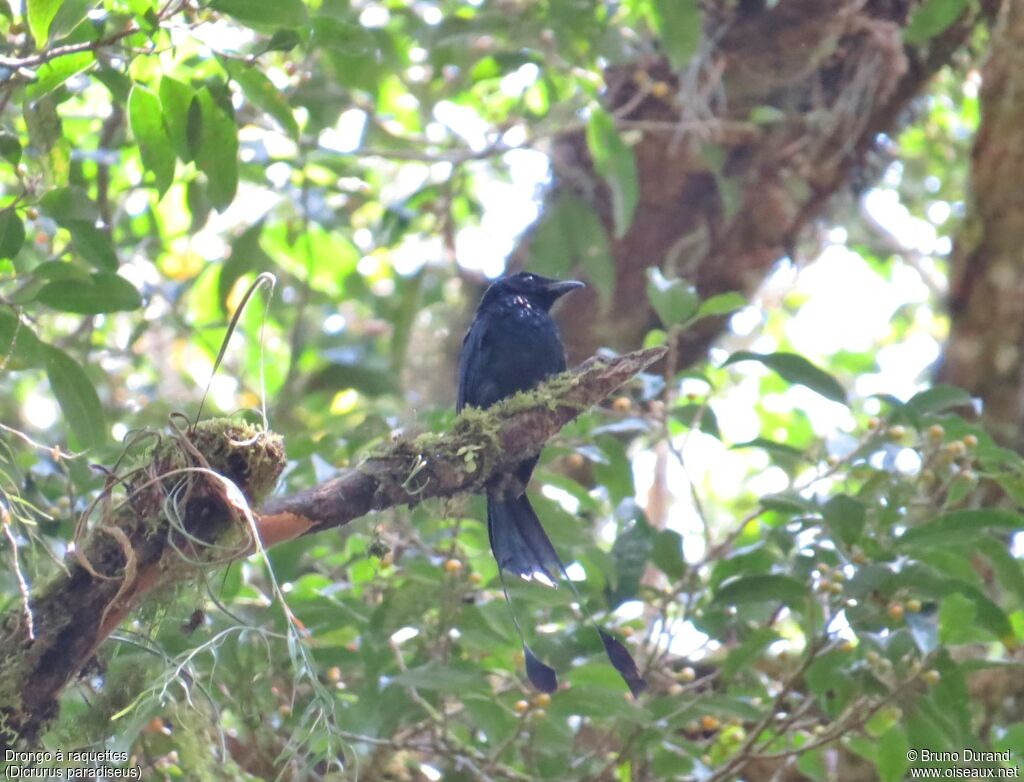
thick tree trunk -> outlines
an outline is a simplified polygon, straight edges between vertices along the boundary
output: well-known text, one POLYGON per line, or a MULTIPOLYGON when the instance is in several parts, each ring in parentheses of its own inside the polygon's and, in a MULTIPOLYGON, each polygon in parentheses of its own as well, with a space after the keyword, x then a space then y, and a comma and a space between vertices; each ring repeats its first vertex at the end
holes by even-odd
MULTIPOLYGON (((632 349, 657 322, 645 299, 645 269, 657 264, 693 281, 703 297, 732 290, 751 295, 778 259, 793 252, 803 229, 822 212, 832 195, 851 186, 859 171, 866 169, 879 134, 894 129, 933 74, 948 62, 981 18, 970 11, 924 45, 906 46, 902 36, 915 4, 893 0, 786 0, 770 8, 759 2, 744 2, 708 15, 699 51, 684 74, 674 74, 660 57, 607 71, 607 107, 617 118, 620 131, 639 138, 635 144, 639 184, 639 205, 630 230, 613 244, 616 280, 611 310, 596 318, 598 293, 592 288, 567 301, 562 315, 571 356, 589 355, 600 345, 632 349)), ((598 179, 581 132, 561 138, 553 153, 557 182, 548 204, 569 192, 590 202, 610 230, 612 218, 611 194, 598 179)), ((726 321, 717 318, 686 334, 680 346, 680 365, 699 359, 726 321)), ((529 233, 512 264, 530 264, 529 233)))
POLYGON ((940 378, 966 389, 983 401, 985 426, 1002 444, 1020 450, 1024 445, 1024 252, 1024 191, 1020 179, 1024 166, 1024 1, 1011 0, 1005 4, 992 37, 991 54, 982 71, 981 122, 973 149, 969 211, 956 240, 952 263, 950 307, 951 329, 940 378))

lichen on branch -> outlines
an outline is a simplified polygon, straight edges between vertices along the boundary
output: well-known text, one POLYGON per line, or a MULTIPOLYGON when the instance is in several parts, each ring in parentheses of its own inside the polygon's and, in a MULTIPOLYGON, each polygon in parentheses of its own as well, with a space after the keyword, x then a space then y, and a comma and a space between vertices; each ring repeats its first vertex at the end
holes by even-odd
POLYGON ((33 744, 57 713, 59 693, 93 657, 100 644, 153 588, 195 580, 200 573, 256 551, 255 532, 264 546, 344 524, 372 511, 480 489, 540 450, 559 429, 665 355, 665 348, 654 348, 611 358, 598 357, 486 410, 466 410, 450 432, 396 440, 324 484, 299 493, 270 500, 259 515, 252 511, 273 487, 286 461, 281 437, 236 421, 216 419, 173 432, 148 450, 138 466, 122 475, 110 475, 107 488, 92 506, 96 516, 66 567, 31 596, 35 632, 30 633, 20 605, 0 618, 0 747, 33 744))

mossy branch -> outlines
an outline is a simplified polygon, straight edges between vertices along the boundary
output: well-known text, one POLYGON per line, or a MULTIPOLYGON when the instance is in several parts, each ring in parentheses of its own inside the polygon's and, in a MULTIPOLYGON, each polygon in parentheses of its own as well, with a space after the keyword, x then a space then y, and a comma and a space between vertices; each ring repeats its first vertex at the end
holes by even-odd
POLYGON ((122 477, 113 476, 93 507, 99 517, 91 522, 91 531, 76 542, 77 555, 68 559, 65 570, 35 591, 30 602, 34 621, 31 628, 20 605, 0 618, 0 747, 34 744, 57 712, 57 698, 146 593, 157 587, 194 581, 201 573, 254 552, 256 533, 264 548, 303 535, 345 524, 372 511, 480 489, 538 451, 559 429, 666 354, 662 347, 611 358, 594 358, 527 393, 520 394, 486 411, 466 410, 450 432, 397 440, 321 486, 268 501, 259 515, 252 511, 273 486, 285 463, 280 437, 228 420, 209 420, 163 439, 148 452, 143 465, 122 477))

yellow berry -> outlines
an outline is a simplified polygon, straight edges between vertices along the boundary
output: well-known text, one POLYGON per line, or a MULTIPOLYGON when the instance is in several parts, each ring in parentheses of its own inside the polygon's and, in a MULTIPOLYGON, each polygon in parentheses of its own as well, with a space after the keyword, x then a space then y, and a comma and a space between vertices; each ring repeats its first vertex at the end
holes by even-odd
POLYGON ((841 583, 831 582, 829 585, 829 591, 833 594, 839 594, 843 592, 843 587, 841 583))
POLYGON ((39 215, 38 210, 34 207, 26 207, 25 213, 26 217, 31 220, 37 219, 39 215))
POLYGON ((911 599, 906 602, 905 606, 906 610, 912 613, 919 613, 922 609, 922 604, 920 600, 916 599, 911 599))
POLYGON ((886 434, 888 439, 894 442, 901 441, 906 435, 906 428, 901 425, 896 425, 889 427, 886 434))
POLYGON ((941 674, 937 670, 931 669, 922 674, 922 679, 929 685, 933 686, 939 683, 941 679, 941 674))
POLYGON ((657 81, 652 84, 650 88, 651 94, 658 98, 662 99, 668 96, 671 90, 670 86, 667 82, 657 81))
POLYGON ((526 712, 529 708, 529 703, 524 700, 518 700, 514 705, 514 709, 517 713, 522 714, 526 712))
POLYGON ((615 398, 612 404, 613 409, 618 412, 628 412, 632 406, 632 402, 628 397, 620 396, 615 398))
POLYGON ((977 447, 979 441, 977 437, 973 434, 969 434, 964 437, 962 441, 967 448, 973 448, 977 447))
POLYGON ((335 683, 339 682, 341 679, 341 668, 337 666, 333 666, 327 670, 327 678, 330 682, 335 683))
POLYGON ((687 666, 679 671, 676 678, 681 681, 686 683, 693 682, 696 677, 696 671, 691 667, 687 666))
POLYGON ((462 570, 463 566, 459 560, 452 558, 454 559, 448 559, 444 564, 444 570, 449 574, 455 574, 462 570))
POLYGON ((958 440, 946 444, 942 449, 944 453, 953 458, 959 458, 966 454, 966 446, 963 441, 958 440))
POLYGON ((481 585, 483 579, 479 573, 473 572, 468 577, 469 582, 475 586, 481 585))
POLYGON ((896 621, 901 621, 904 617, 904 606, 899 603, 894 603, 889 605, 887 612, 890 618, 896 621))
POLYGON ((867 562, 867 558, 863 551, 859 549, 855 549, 851 555, 851 561, 856 564, 864 564, 867 562))
POLYGON ((629 638, 633 636, 634 632, 632 627, 627 626, 622 628, 622 633, 624 637, 629 638))
POLYGON ((706 715, 701 720, 701 727, 707 731, 712 731, 716 730, 720 727, 721 723, 719 719, 710 715, 706 715))
POLYGON ((929 438, 936 442, 940 441, 944 438, 945 432, 944 427, 938 424, 931 425, 927 432, 929 438))
POLYGON ((542 708, 549 706, 551 702, 551 696, 547 693, 539 693, 533 697, 533 705, 542 708))
POLYGON ((546 716, 546 711, 543 709, 536 709, 531 716, 535 720, 543 720, 546 716))
POLYGON ((840 651, 848 652, 852 651, 856 649, 856 643, 850 639, 846 639, 840 647, 840 651))

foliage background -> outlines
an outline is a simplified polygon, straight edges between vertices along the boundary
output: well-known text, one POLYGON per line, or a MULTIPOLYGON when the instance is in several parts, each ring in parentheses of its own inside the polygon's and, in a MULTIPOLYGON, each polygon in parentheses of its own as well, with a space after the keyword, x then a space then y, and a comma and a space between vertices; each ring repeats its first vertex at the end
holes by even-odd
MULTIPOLYGON (((475 497, 393 511, 197 576, 192 586, 154 597, 104 647, 69 689, 42 745, 126 749, 148 779, 904 779, 910 750, 1011 750, 1013 768, 1024 759, 1019 643, 1024 636, 1017 505, 1024 470, 1012 437, 992 438, 971 411, 971 394, 930 380, 956 313, 945 306, 953 241, 971 244, 970 153, 982 110, 979 70, 1020 6, 929 0, 899 10, 899 45, 924 49, 967 19, 965 42, 884 134, 859 153, 826 213, 803 223, 781 259, 725 291, 709 284, 685 263, 693 247, 649 256, 628 232, 649 211, 641 122, 608 103, 609 85, 626 72, 644 99, 666 99, 671 123, 711 170, 720 213, 750 212, 713 116, 694 118, 669 100, 677 89, 683 108, 724 18, 735 24, 800 4, 566 0, 481 2, 27 0, 24 8, 0 4, 0 512, 3 512, 6 625, 26 621, 31 592, 57 574, 79 521, 113 466, 177 411, 193 417, 209 385, 205 413, 261 421, 286 437, 289 465, 279 491, 315 485, 397 431, 441 431, 453 423, 454 357, 485 279, 510 264, 585 278, 595 293, 566 323, 574 359, 592 342, 623 348, 667 342, 677 357, 569 427, 547 449, 534 485, 535 505, 590 609, 642 658, 652 690, 636 703, 628 697, 565 591, 513 585, 535 647, 569 685, 549 699, 530 693, 475 497), (250 304, 214 373, 229 318, 264 271, 277 287, 250 304), (616 330, 619 295, 644 326, 632 345, 607 337, 616 330), (566 164, 564 138, 581 138, 593 169, 566 164), (691 346, 727 327, 709 357, 689 366, 691 346), (641 294, 628 287, 622 251, 632 245, 641 294)), ((773 132, 787 122, 789 103, 760 103, 743 119, 773 132)), ((758 74, 718 88, 740 104, 758 74)))

